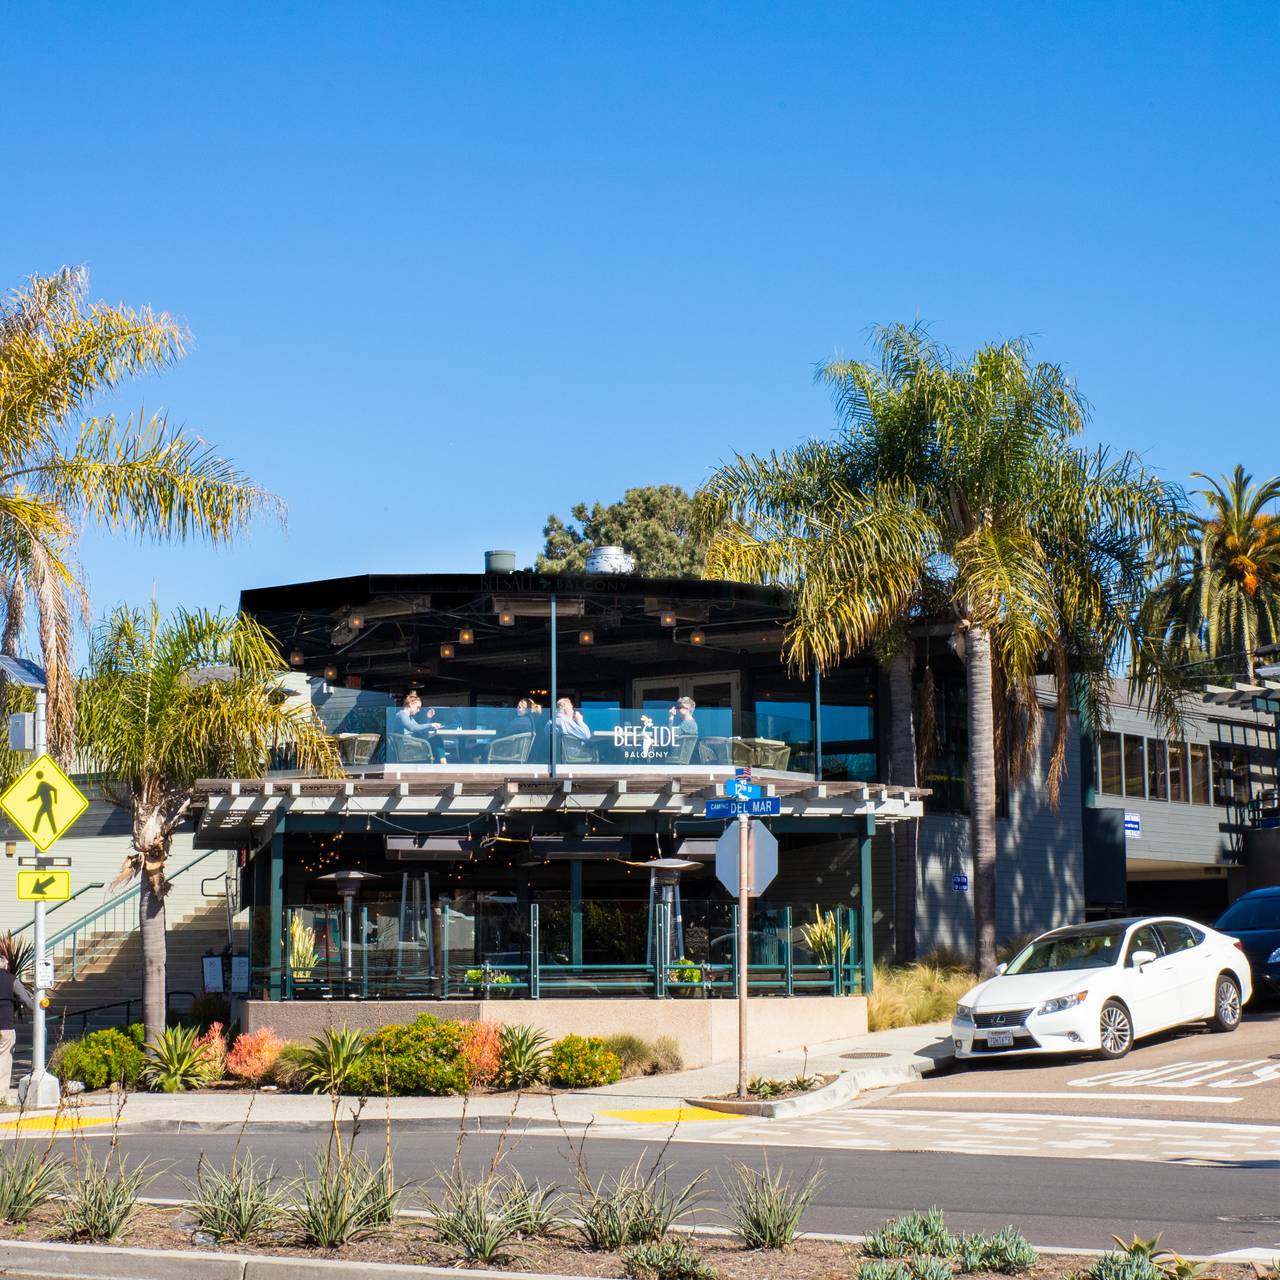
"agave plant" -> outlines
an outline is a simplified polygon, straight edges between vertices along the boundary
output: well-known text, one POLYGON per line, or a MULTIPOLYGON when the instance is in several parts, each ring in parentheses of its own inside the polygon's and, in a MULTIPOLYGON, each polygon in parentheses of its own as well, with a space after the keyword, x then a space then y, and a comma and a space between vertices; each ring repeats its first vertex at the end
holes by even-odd
POLYGON ((169 1093, 183 1092, 206 1083, 209 1073, 208 1050, 199 1041, 199 1028, 176 1026, 168 1028, 158 1037, 146 1045, 147 1061, 143 1070, 143 1079, 151 1090, 169 1093))
POLYGON ((300 1064, 304 1072, 305 1085, 313 1091, 337 1096, 343 1094, 363 1063, 368 1051, 368 1040, 363 1032, 351 1028, 329 1026, 304 1049, 300 1064))

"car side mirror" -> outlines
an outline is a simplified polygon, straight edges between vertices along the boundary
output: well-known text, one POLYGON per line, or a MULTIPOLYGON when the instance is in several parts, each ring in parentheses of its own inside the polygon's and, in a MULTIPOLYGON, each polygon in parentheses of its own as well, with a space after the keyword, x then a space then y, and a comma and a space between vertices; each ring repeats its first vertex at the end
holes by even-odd
POLYGON ((1157 959, 1156 953, 1149 950, 1139 950, 1134 952, 1131 958, 1131 966, 1140 969, 1157 959))
POLYGON ((1007 963, 1001 963, 997 965, 995 972, 996 976, 1004 974, 1008 966, 1007 963))

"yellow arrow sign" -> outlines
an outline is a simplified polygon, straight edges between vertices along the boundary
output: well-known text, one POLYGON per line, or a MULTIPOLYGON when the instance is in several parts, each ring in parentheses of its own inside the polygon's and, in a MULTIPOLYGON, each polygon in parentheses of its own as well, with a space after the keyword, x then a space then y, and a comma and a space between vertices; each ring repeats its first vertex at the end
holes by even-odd
POLYGON ((22 832, 43 852, 50 848, 80 817, 88 806, 88 800, 50 755, 45 754, 36 759, 0 797, 0 807, 22 832))
POLYGON ((70 870, 54 870, 45 871, 37 870, 20 870, 17 875, 17 899, 27 901, 64 901, 70 899, 70 870))

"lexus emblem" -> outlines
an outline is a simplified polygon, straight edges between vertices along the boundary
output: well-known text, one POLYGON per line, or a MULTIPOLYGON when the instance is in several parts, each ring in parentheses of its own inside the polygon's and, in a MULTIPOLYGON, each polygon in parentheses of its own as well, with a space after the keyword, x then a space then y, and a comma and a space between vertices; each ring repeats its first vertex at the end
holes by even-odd
POLYGON ((993 1019, 993 1025, 1004 1025, 1006 1021, 1006 1018, 1004 1014, 996 1014, 993 1019))

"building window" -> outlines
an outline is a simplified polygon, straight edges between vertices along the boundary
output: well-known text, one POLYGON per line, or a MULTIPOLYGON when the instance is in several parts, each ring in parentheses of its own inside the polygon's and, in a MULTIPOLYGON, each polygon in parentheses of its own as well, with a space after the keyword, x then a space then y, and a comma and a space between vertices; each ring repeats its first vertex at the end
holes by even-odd
POLYGON ((1166 757, 1166 743, 1159 739, 1147 739, 1147 760, 1148 798, 1162 800, 1168 800, 1166 757))
POLYGON ((1109 731, 1101 734, 1100 749, 1100 790, 1102 794, 1118 796, 1123 795, 1121 764, 1121 735, 1109 731))
POLYGON ((1247 805, 1251 798, 1249 753, 1246 748, 1227 744, 1214 743, 1211 752, 1213 791, 1213 804, 1226 807, 1247 805))
POLYGON ((1189 747, 1190 761, 1190 795, 1192 804, 1208 805, 1210 801, 1209 756, 1207 744, 1192 743, 1189 747))
POLYGON ((1145 798, 1145 768, 1144 739, 1139 736, 1124 734, 1123 741, 1124 791, 1126 797, 1137 798, 1145 798))
MULTIPOLYGON (((970 810, 969 783, 968 700, 963 671, 934 667, 935 698, 933 731, 929 741, 920 741, 920 749, 925 765, 919 785, 931 788, 931 795, 924 800, 925 812, 967 814, 970 810)), ((996 749, 997 818, 1008 817, 1008 782, 1007 753, 996 749)))
POLYGON ((1169 798, 1171 802, 1185 803, 1188 799, 1188 776, 1187 747, 1185 742, 1176 741, 1168 743, 1168 772, 1169 798))

